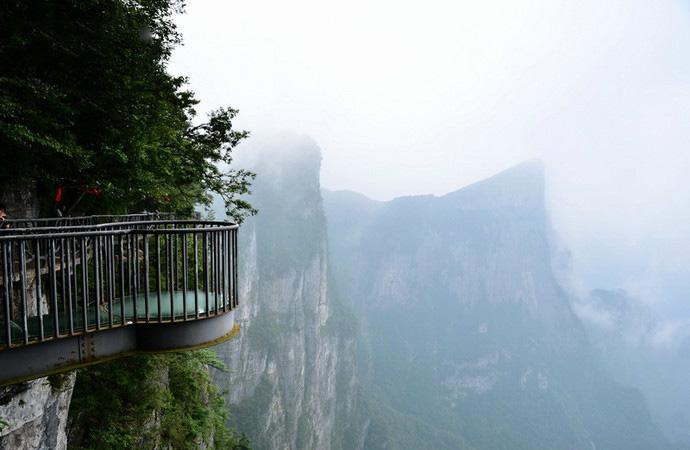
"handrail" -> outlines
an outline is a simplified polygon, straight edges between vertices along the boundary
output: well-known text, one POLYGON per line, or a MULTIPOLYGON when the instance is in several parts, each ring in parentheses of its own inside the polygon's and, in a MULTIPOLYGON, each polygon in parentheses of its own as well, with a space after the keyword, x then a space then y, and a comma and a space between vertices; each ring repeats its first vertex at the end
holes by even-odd
MULTIPOLYGON (((226 222, 194 220, 143 220, 151 215, 130 215, 123 218, 115 216, 91 216, 92 223, 63 226, 44 226, 3 229, 0 233, 0 351, 29 345, 138 324, 185 322, 214 317, 233 310, 238 304, 237 267, 237 239, 238 225, 226 222), (102 223, 95 223, 105 217, 118 219, 102 223)), ((27 221, 23 223, 44 224, 48 221, 27 221)), ((22 223, 16 219, 12 223, 22 223)))
POLYGON ((22 226, 19 228, 37 227, 41 227, 41 224, 54 224, 54 226, 70 226, 65 224, 86 225, 94 225, 106 222, 122 222, 139 221, 144 218, 155 219, 180 217, 177 213, 167 212, 148 212, 144 213, 140 213, 121 215, 101 215, 79 216, 69 216, 46 218, 29 218, 7 219, 2 222, 3 226, 15 227, 21 224, 30 225, 28 226, 22 226))
MULTIPOLYGON (((117 222, 89 225, 36 227, 22 228, 10 228, 0 229, 0 241, 19 238, 26 235, 30 235, 37 237, 43 234, 49 236, 60 233, 61 237, 70 234, 75 234, 88 235, 90 232, 96 234, 105 231, 113 231, 126 232, 134 230, 139 231, 146 231, 148 228, 140 228, 144 226, 156 226, 156 227, 193 225, 195 230, 200 231, 209 227, 217 228, 236 229, 239 225, 228 222, 201 220, 165 220, 161 221, 141 221, 117 222)), ((175 233, 175 228, 162 228, 175 233)), ((181 228, 176 230, 189 230, 193 228, 181 228)))

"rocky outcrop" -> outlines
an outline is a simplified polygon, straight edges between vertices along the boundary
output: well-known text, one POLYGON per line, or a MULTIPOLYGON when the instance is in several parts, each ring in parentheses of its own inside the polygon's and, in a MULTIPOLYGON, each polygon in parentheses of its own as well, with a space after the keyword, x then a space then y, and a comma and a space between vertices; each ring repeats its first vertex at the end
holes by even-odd
POLYGON ((320 152, 314 143, 306 139, 292 136, 281 138, 280 144, 260 143, 253 148, 255 160, 244 162, 258 174, 251 200, 261 213, 242 227, 240 238, 241 257, 240 278, 242 304, 239 311, 242 330, 237 338, 215 349, 230 371, 216 374, 216 382, 228 392, 232 425, 250 436, 253 448, 290 449, 333 449, 342 447, 346 428, 353 426, 350 418, 357 396, 354 323, 343 307, 336 302, 329 279, 328 251, 319 182, 320 152))
POLYGON ((7 208, 7 213, 9 218, 31 218, 39 216, 39 203, 37 197, 36 186, 32 183, 9 183, 0 181, 0 203, 4 204, 7 208))
POLYGON ((0 389, 0 449, 15 450, 62 450, 66 448, 67 442, 66 429, 68 412, 76 374, 72 373, 67 375, 44 378, 0 389))

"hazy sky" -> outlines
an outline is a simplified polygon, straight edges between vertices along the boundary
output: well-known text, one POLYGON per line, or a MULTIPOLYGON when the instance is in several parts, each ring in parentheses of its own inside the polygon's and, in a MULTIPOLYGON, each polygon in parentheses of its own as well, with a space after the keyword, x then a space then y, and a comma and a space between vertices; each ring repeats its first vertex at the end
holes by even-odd
POLYGON ((400 1, 377 0, 337 2, 318 0, 265 1, 192 0, 178 22, 186 43, 174 56, 170 70, 190 76, 191 86, 201 100, 200 113, 226 104, 242 110, 238 125, 260 135, 275 130, 292 130, 312 136, 323 148, 323 185, 333 189, 352 189, 381 200, 408 194, 449 192, 528 158, 539 157, 546 162, 549 205, 556 227, 574 253, 576 272, 585 285, 623 286, 663 309, 690 308, 690 66, 690 2, 675 0, 550 0, 400 1))

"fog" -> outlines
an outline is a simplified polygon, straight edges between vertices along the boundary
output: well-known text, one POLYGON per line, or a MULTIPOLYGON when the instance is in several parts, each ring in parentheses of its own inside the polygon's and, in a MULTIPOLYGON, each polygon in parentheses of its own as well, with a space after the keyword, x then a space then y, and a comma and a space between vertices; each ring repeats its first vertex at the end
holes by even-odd
POLYGON ((322 184, 330 189, 350 189, 381 200, 403 195, 450 192, 531 157, 543 159, 547 175, 547 203, 556 230, 572 255, 574 289, 580 293, 595 287, 627 289, 664 319, 664 343, 685 332, 690 310, 686 305, 690 292, 690 101, 690 3, 679 1, 623 0, 465 1, 373 1, 325 2, 316 0, 231 2, 216 0, 195 0, 177 20, 186 44, 174 54, 170 71, 190 76, 190 85, 200 99, 199 113, 227 104, 241 110, 237 125, 259 136, 278 130, 293 130, 313 137, 323 149, 322 184))

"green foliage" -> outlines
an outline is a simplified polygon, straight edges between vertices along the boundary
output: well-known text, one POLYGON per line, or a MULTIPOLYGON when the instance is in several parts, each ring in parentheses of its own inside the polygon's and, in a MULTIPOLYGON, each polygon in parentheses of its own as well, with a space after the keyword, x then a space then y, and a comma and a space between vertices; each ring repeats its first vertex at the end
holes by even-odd
POLYGON ((189 212, 197 202, 209 203, 209 193, 217 193, 224 199, 230 216, 239 221, 255 210, 238 196, 248 193, 253 173, 231 168, 222 173, 218 164, 227 167, 232 161, 232 150, 249 133, 232 129, 235 109, 221 108, 210 114, 206 123, 195 124, 194 94, 184 88, 187 79, 167 73, 167 63, 173 49, 182 40, 171 17, 185 6, 178 0, 39 0, 32 2, 10 1, 4 3, 0 17, 0 147, 0 156, 5 174, 12 174, 12 182, 39 182, 44 204, 49 204, 57 185, 64 185, 69 194, 68 213, 77 203, 79 212, 120 212, 156 209, 189 212), (97 187, 102 193, 101 198, 82 194, 86 187, 97 187))
POLYGON ((69 373, 57 373, 59 374, 54 374, 47 377, 48 382, 51 386, 51 390, 55 393, 62 391, 65 385, 69 378, 69 373))
POLYGON ((221 394, 213 383, 208 370, 209 365, 223 370, 222 364, 211 350, 198 351, 151 356, 147 355, 136 356, 99 365, 79 372, 70 410, 70 425, 69 446, 74 449, 96 449, 149 448, 157 447, 180 449, 197 449, 202 442, 209 448, 242 450, 250 448, 247 438, 227 428, 228 413, 221 394))
MULTIPOLYGON (((431 450, 442 449, 475 450, 473 446, 469 445, 459 434, 446 430, 432 422, 421 420, 413 415, 403 414, 387 405, 386 401, 375 393, 363 391, 359 393, 359 407, 358 414, 367 418, 369 424, 363 447, 367 449, 379 449, 383 448, 399 450, 408 449, 427 449, 431 450)), ((357 444, 345 442, 345 448, 356 448, 357 444)))

